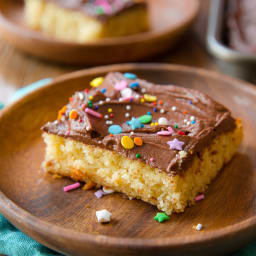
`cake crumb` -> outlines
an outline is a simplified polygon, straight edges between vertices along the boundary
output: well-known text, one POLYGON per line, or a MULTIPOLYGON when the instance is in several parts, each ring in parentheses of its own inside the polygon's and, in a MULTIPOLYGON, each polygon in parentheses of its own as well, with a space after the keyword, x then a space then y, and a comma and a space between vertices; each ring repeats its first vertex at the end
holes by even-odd
POLYGON ((104 185, 102 189, 105 195, 114 193, 115 191, 105 186, 104 185))
POLYGON ((91 181, 87 183, 83 186, 82 190, 83 189, 84 190, 88 190, 92 189, 97 185, 93 182, 91 181))
POLYGON ((57 174, 53 174, 53 178, 56 179, 61 179, 63 177, 61 175, 57 174))

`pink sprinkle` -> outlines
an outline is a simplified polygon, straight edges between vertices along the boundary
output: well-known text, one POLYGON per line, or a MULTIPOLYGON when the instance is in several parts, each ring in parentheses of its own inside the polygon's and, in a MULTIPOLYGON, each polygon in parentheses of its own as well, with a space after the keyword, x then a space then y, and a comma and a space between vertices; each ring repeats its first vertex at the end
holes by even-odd
POLYGON ((99 190, 94 193, 97 198, 101 198, 104 194, 104 193, 101 189, 99 190))
POLYGON ((97 118, 102 118, 102 115, 101 114, 97 112, 92 110, 93 109, 87 108, 86 107, 85 112, 97 118))
POLYGON ((154 162, 155 159, 152 157, 150 158, 150 162, 154 162))
POLYGON ((199 201, 204 199, 205 198, 204 194, 201 194, 197 196, 193 199, 196 201, 199 201))
POLYGON ((97 0, 96 2, 96 6, 97 5, 101 6, 104 10, 105 13, 110 14, 112 11, 111 5, 109 4, 108 0, 97 0))
POLYGON ((163 131, 157 132, 157 135, 164 136, 168 136, 172 135, 173 131, 174 130, 170 127, 168 127, 168 131, 163 131))
POLYGON ((121 80, 121 81, 115 84, 115 90, 121 91, 121 90, 125 89, 128 85, 127 81, 123 80, 121 80))
POLYGON ((122 98, 122 101, 130 101, 134 99, 134 97, 125 97, 127 98, 122 98))
POLYGON ((71 185, 66 186, 63 188, 64 192, 69 192, 67 191, 73 190, 80 187, 80 183, 78 182, 76 183, 75 183, 71 185))

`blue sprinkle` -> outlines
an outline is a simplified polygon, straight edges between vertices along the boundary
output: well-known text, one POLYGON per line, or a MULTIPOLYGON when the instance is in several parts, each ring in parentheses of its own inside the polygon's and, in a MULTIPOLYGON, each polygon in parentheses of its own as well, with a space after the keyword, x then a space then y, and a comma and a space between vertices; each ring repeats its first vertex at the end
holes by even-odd
POLYGON ((125 73, 124 76, 125 78, 133 80, 137 78, 137 76, 135 74, 131 73, 125 73))
POLYGON ((130 127, 131 125, 131 129, 134 130, 139 128, 143 128, 144 126, 140 121, 139 119, 132 117, 134 118, 130 119, 132 120, 127 122, 130 127))
POLYGON ((122 133, 122 127, 118 125, 111 125, 108 130, 109 133, 114 134, 118 134, 122 133))
POLYGON ((132 83, 130 84, 130 88, 134 89, 139 87, 139 83, 137 82, 132 83))
POLYGON ((192 120, 191 123, 194 124, 197 122, 194 120, 192 120))
POLYGON ((0 103, 0 110, 4 108, 4 104, 2 103, 0 103))
POLYGON ((100 92, 105 93, 107 91, 106 88, 104 88, 100 90, 102 91, 100 92))
POLYGON ((99 106, 95 105, 94 108, 96 110, 100 109, 99 108, 99 106))
POLYGON ((151 115, 151 112, 147 112, 147 115, 151 115))
POLYGON ((189 104, 193 104, 192 99, 191 101, 190 99, 189 104))
POLYGON ((156 112, 157 112, 157 108, 153 108, 153 111, 156 112))

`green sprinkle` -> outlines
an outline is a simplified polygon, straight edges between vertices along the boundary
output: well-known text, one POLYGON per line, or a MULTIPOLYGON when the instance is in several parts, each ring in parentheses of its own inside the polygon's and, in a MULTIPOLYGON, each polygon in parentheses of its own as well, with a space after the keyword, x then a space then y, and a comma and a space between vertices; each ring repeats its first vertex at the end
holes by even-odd
POLYGON ((89 108, 92 108, 94 106, 92 105, 94 104, 90 103, 88 104, 89 108))
POLYGON ((179 128, 178 124, 176 124, 175 123, 174 128, 179 128))
POLYGON ((141 156, 138 152, 136 155, 136 158, 140 158, 141 156))
POLYGON ((144 115, 140 117, 139 116, 139 120, 142 124, 146 124, 151 122, 152 120, 152 115, 144 115))
POLYGON ((97 7, 96 11, 98 15, 100 15, 104 14, 104 11, 102 7, 97 7))
POLYGON ((163 212, 161 214, 159 211, 159 214, 158 212, 154 218, 154 220, 159 221, 157 222, 161 223, 165 221, 170 219, 170 218, 167 214, 163 212))
POLYGON ((88 104, 92 104, 92 100, 88 100, 88 104))

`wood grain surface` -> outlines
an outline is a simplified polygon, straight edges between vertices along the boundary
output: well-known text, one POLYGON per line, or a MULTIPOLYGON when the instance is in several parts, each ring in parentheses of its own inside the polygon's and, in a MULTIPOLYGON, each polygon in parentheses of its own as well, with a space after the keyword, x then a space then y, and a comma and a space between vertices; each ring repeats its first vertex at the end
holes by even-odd
POLYGON ((152 64, 144 65, 128 64, 123 66, 119 65, 78 72, 56 80, 53 84, 39 90, 29 95, 19 102, 5 109, 0 116, 0 191, 0 209, 17 227, 42 243, 56 250, 73 255, 218 255, 233 251, 251 240, 256 234, 256 186, 256 145, 253 139, 256 127, 255 113, 256 109, 255 101, 256 89, 246 83, 197 69, 193 69, 179 66, 157 65, 152 64), (76 90, 84 89, 92 78, 115 70, 132 72, 143 78, 162 84, 175 84, 186 87, 197 89, 210 95, 215 99, 223 103, 232 110, 234 116, 242 118, 244 123, 245 137, 239 151, 230 163, 224 167, 221 173, 210 187, 206 194, 206 199, 189 208, 182 214, 172 214, 170 221, 160 224, 153 219, 157 211, 156 208, 138 200, 129 200, 116 193, 99 199, 94 196, 94 191, 77 190, 70 193, 63 193, 63 186, 73 182, 67 179, 55 180, 49 175, 45 175, 40 168, 44 152, 44 147, 41 137, 40 127, 46 122, 55 119, 57 111, 66 102, 68 97, 76 90), (95 211, 106 208, 113 214, 113 222, 103 225, 96 222, 95 211), (204 227, 203 231, 198 232, 193 229, 193 225, 202 223, 204 227))
MULTIPOLYGON (((206 255, 216 255, 216 250, 223 254, 241 246, 249 240, 255 233, 255 222, 251 220, 224 230, 223 237, 212 239, 205 239, 208 231, 215 235, 216 229, 223 228, 223 221, 232 225, 236 222, 251 217, 255 212, 255 207, 254 197, 249 197, 254 194, 255 172, 255 163, 249 159, 256 159, 253 142, 255 126, 255 94, 253 90, 246 87, 242 90, 243 83, 229 81, 224 81, 221 88, 217 86, 222 93, 216 97, 228 106, 232 102, 231 108, 235 114, 244 117, 246 136, 242 148, 237 156, 225 170, 220 178, 230 181, 224 186, 223 181, 219 181, 213 185, 208 193, 211 201, 218 204, 222 213, 211 211, 213 219, 208 222, 204 233, 196 234, 198 240, 194 244, 184 245, 185 251, 190 255, 191 251, 207 250, 206 255), (229 87, 231 83, 234 89, 233 98, 237 93, 236 102, 230 100, 230 94, 229 87), (238 230, 252 224, 245 233, 238 230), (219 203, 217 196, 220 192, 223 197, 219 203), (243 172, 238 170, 238 166, 242 167, 243 172), (232 203, 228 205, 228 201, 233 198, 232 203), (238 212, 233 210, 238 208, 238 212), (226 232, 230 233, 226 237, 226 232), (198 246, 203 241, 203 245, 198 246)), ((79 190, 67 196, 63 202, 58 201, 60 194, 56 192, 61 190, 64 184, 69 184, 68 180, 61 182, 53 180, 47 176, 40 180, 41 175, 39 163, 30 161, 31 157, 37 157, 38 162, 42 159, 42 143, 39 139, 39 133, 32 133, 36 127, 40 126, 49 116, 42 120, 36 119, 32 126, 28 128, 27 123, 30 119, 26 117, 24 121, 20 122, 24 117, 24 108, 20 113, 17 107, 17 114, 15 118, 11 116, 4 118, 5 122, 21 124, 21 130, 16 130, 15 135, 6 127, 0 127, 2 136, 7 134, 8 138, 17 137, 17 147, 10 146, 5 139, 6 145, 11 153, 7 159, 14 163, 7 167, 5 161, 0 168, 0 176, 5 178, 0 180, 0 185, 9 196, 21 206, 44 219, 60 226, 64 223, 67 228, 73 226, 75 230, 71 234, 64 232, 67 237, 75 232, 83 230, 85 222, 81 225, 75 222, 74 217, 84 221, 86 215, 83 209, 88 199, 79 190), (21 166, 32 172, 22 172, 18 165, 16 176, 12 175, 11 170, 15 167, 16 160, 20 158, 19 151, 23 151, 21 166), (73 199, 82 204, 81 206, 76 205, 70 212, 76 213, 69 218, 65 213, 70 210, 73 199), (57 201, 49 207, 38 206, 38 202, 47 202, 53 198, 57 201), (36 186, 29 187, 22 181, 26 179, 30 180, 31 184, 36 181, 36 186), (55 191, 51 198, 47 199, 48 192, 55 191), (56 217, 50 215, 55 210, 59 212, 56 217), (24 199, 29 195, 29 205, 24 199), (26 145, 30 145, 29 150, 24 150, 26 145), (7 178, 12 183, 6 183, 7 178), (22 193, 18 193, 19 186, 22 193)), ((86 68, 87 66, 71 67, 73 66, 52 64, 27 55, 4 42, 0 33, 0 102, 7 102, 8 98, 19 88, 40 79, 48 77, 54 77, 80 69, 86 68)), ((205 42, 208 19, 210 0, 200 0, 201 4, 199 15, 191 31, 187 33, 184 39, 173 49, 159 56, 143 61, 149 62, 172 63, 204 68, 220 72, 226 72, 226 64, 218 62, 207 53, 205 42)), ((62 230, 58 230, 55 236, 59 241, 52 242, 53 236, 46 232, 53 230, 52 225, 44 226, 43 232, 38 232, 38 226, 42 224, 30 216, 27 211, 21 213, 25 216, 20 221, 14 215, 12 220, 25 231, 29 230, 30 235, 53 248, 68 251, 66 247, 79 244, 63 240, 62 230), (59 243, 64 243, 64 247, 59 248, 59 243), (22 225, 26 219, 26 226, 22 225)), ((187 220, 181 217, 180 221, 174 216, 179 226, 171 225, 170 229, 164 228, 164 230, 156 228, 163 236, 171 235, 178 236, 182 232, 193 232, 187 220), (186 230, 185 226, 181 225, 181 220, 190 228, 186 230)), ((158 255, 162 248, 166 255, 172 255, 180 249, 180 242, 175 246, 176 237, 174 243, 162 245, 166 242, 159 238, 159 244, 151 247, 151 252, 158 255)), ((104 247, 98 246, 98 240, 94 240, 89 248, 92 255, 99 255, 98 250, 112 255, 113 244, 106 242, 104 247)), ((208 88, 211 94, 218 94, 215 85, 216 81, 207 82, 205 78, 199 77, 200 71, 192 76, 196 78, 202 89, 208 88), (212 90, 207 86, 212 84, 212 90)), ((114 195, 112 199, 105 199, 112 201, 118 198, 119 202, 116 206, 122 208, 128 201, 128 208, 133 204, 145 207, 142 202, 130 202, 125 199, 121 199, 119 195, 114 195)), ((197 221, 201 214, 198 215, 199 208, 204 207, 205 201, 188 210, 192 220, 197 221)), ((62 102, 51 101, 52 107, 56 108, 65 101, 67 91, 59 94, 64 97, 62 102)), ((5 201, 4 207, 17 211, 10 201, 5 201)), ((187 76, 184 80, 188 86, 194 86, 191 77, 187 76)), ((105 226, 97 226, 95 230, 91 228, 92 233, 102 232, 105 226)), ((180 81, 180 73, 172 74, 172 81, 180 81)), ((141 230, 141 235, 152 236, 150 230, 141 230)), ((156 225, 148 215, 148 219, 143 221, 144 223, 156 225)), ((30 105, 26 110, 33 115, 38 109, 33 110, 30 105)), ((126 247, 126 255, 130 254, 132 250, 129 243, 126 247)), ((137 236, 141 229, 130 233, 130 237, 137 236)), ((141 245, 135 244, 137 253, 141 254, 141 245)), ((124 228, 129 224, 135 229, 136 225, 129 222, 123 225, 124 228)), ((204 213, 212 209, 210 204, 204 209, 204 213)), ((106 232, 112 229, 112 224, 106 226, 106 232)), ((118 227, 121 232, 121 223, 114 222, 118 227)), ((119 246, 114 249, 117 255, 120 251, 119 246)), ((132 216, 137 215, 137 211, 132 210, 132 216)), ((83 242, 84 236, 78 239, 79 243, 83 242)), ((168 80, 168 76, 163 76, 162 81, 168 80)), ((199 222, 207 220, 205 215, 199 222)), ((155 209, 147 205, 151 210, 151 214, 155 209)), ((93 219, 93 213, 88 218, 93 219)), ((101 242, 105 238, 99 237, 101 242)), ((186 237, 182 241, 186 244, 186 237)), ((46 104, 50 102, 44 99, 46 104)), ((55 115, 53 111, 51 118, 55 115)), ((113 236, 117 235, 114 231, 113 236)), ((214 78, 219 80, 218 76, 214 78)), ((123 236, 128 234, 124 232, 123 236)))

